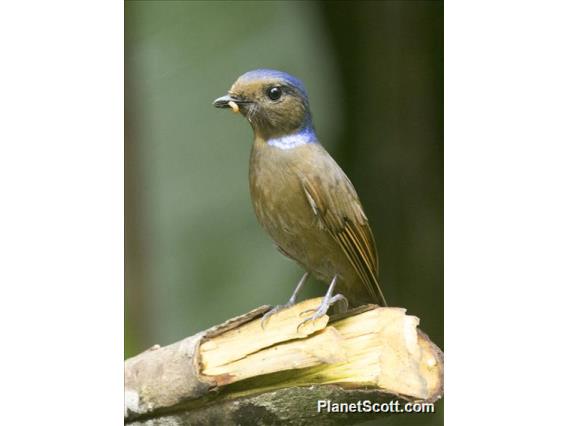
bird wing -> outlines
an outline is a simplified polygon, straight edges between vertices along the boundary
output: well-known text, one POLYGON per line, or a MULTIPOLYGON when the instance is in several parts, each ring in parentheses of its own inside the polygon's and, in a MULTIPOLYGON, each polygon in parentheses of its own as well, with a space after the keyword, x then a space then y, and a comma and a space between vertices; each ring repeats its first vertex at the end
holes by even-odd
POLYGON ((378 259, 376 251, 374 238, 361 204, 353 185, 334 160, 328 157, 332 164, 328 164, 325 168, 326 172, 335 174, 332 179, 322 179, 315 174, 315 169, 301 177, 302 186, 312 210, 319 220, 319 225, 330 233, 334 240, 338 243, 365 286, 372 299, 386 307, 387 304, 378 282, 378 259))

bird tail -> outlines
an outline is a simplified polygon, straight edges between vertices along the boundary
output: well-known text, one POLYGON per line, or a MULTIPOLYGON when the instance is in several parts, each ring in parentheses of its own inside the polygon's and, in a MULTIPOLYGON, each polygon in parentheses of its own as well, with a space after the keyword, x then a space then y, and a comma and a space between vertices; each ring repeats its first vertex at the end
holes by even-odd
POLYGON ((388 305, 385 297, 383 293, 379 284, 377 275, 376 274, 372 274, 373 282, 373 290, 375 290, 373 296, 376 301, 382 306, 387 307, 388 305))

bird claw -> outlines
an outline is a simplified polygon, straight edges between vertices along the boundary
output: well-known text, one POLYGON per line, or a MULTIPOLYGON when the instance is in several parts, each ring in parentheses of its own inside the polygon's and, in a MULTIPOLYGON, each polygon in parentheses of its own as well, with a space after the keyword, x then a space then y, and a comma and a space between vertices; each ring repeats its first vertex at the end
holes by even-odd
POLYGON ((277 305, 271 309, 271 310, 264 314, 261 320, 261 327, 264 331, 265 328, 265 324, 269 318, 271 316, 281 311, 294 305, 296 300, 297 295, 305 283, 309 276, 308 272, 304 273, 304 274, 294 290, 292 295, 287 303, 283 305, 277 305))
POLYGON ((349 306, 349 303, 346 297, 341 294, 337 294, 331 299, 333 300, 330 304, 330 305, 336 302, 341 302, 339 307, 338 309, 338 313, 343 313, 347 311, 349 306))
POLYGON ((320 318, 324 316, 326 313, 327 309, 322 311, 320 309, 316 310, 313 309, 306 311, 303 312, 314 311, 315 311, 315 314, 309 318, 302 321, 297 327, 296 331, 299 332, 300 328, 305 324, 311 321, 315 321, 320 318))
POLYGON ((283 305, 277 305, 275 306, 269 311, 264 314, 261 320, 261 327, 264 331, 265 325, 268 319, 273 315, 279 312, 292 306, 293 306, 294 303, 289 302, 283 305))
POLYGON ((311 321, 315 321, 320 318, 324 316, 332 305, 340 301, 342 305, 340 312, 345 312, 348 307, 348 301, 345 296, 341 294, 337 294, 326 301, 326 297, 317 309, 309 309, 300 313, 300 316, 308 312, 316 312, 311 317, 304 320, 297 326, 297 332, 299 332, 299 329, 305 324, 311 321))

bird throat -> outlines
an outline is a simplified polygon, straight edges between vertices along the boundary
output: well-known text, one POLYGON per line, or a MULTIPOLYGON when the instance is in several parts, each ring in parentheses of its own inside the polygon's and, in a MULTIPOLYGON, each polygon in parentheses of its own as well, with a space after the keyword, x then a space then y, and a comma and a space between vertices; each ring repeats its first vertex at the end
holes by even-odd
POLYGON ((312 128, 305 128, 301 130, 292 134, 271 138, 266 141, 268 145, 279 149, 286 150, 292 149, 302 145, 318 142, 315 132, 312 128))

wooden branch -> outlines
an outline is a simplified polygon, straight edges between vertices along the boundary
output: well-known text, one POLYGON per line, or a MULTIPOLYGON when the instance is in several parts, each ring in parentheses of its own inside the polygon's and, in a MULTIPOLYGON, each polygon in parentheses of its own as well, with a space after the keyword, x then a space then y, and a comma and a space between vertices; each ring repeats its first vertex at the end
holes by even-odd
POLYGON ((269 308, 265 306, 166 347, 155 346, 125 362, 125 422, 130 425, 249 424, 347 424, 387 414, 374 412, 334 412, 331 404, 344 403, 363 404, 386 403, 403 405, 407 402, 433 402, 441 398, 443 385, 443 360, 441 351, 417 328, 418 318, 406 315, 403 308, 381 308, 371 304, 334 317, 325 316, 298 329, 304 311, 316 308, 322 299, 317 298, 302 302, 269 318, 263 330, 260 318, 269 308))

